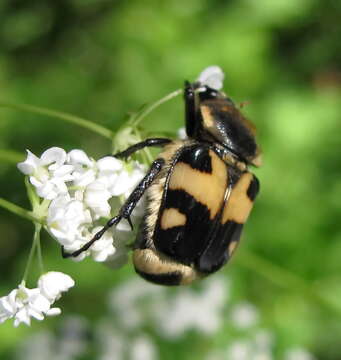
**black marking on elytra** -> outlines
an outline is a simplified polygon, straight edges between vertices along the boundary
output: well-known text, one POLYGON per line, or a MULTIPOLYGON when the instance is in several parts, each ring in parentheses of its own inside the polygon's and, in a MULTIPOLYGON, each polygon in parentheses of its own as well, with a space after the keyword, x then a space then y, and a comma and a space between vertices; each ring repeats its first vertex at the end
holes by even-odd
MULTIPOLYGON (((207 173, 212 173, 212 161, 211 157, 209 153, 209 148, 205 146, 199 145, 195 145, 186 148, 182 151, 177 160, 177 163, 180 162, 186 163, 196 170, 207 173)), ((175 166, 176 168, 176 163, 175 166)))
POLYGON ((251 201, 254 201, 259 191, 259 186, 260 188, 259 182, 256 176, 253 175, 253 178, 247 190, 247 194, 251 201))
POLYGON ((236 223, 235 221, 230 220, 223 225, 221 224, 214 229, 214 233, 211 236, 211 241, 204 251, 200 257, 195 263, 197 270, 204 273, 211 273, 216 271, 220 269, 229 259, 228 247, 232 242, 239 241, 243 226, 243 224, 236 223))
POLYGON ((180 273, 178 272, 163 273, 155 274, 146 273, 139 270, 135 268, 135 270, 140 276, 149 281, 157 284, 173 286, 179 285, 181 281, 182 277, 180 273))
POLYGON ((171 190, 167 189, 167 195, 159 214, 157 225, 156 225, 153 238, 156 249, 182 263, 189 264, 195 260, 204 250, 207 245, 208 237, 213 222, 210 218, 210 212, 208 208, 186 192, 182 190, 171 190), (177 209, 186 216, 186 222, 184 226, 176 226, 165 230, 161 228, 160 223, 163 209, 173 208, 177 209))

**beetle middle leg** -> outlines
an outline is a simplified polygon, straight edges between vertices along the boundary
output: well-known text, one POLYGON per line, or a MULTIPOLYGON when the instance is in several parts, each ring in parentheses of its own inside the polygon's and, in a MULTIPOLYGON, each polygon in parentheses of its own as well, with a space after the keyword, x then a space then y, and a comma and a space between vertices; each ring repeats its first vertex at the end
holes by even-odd
POLYGON ((149 171, 137 186, 127 199, 120 209, 117 215, 109 220, 106 224, 100 231, 96 233, 92 239, 79 249, 71 253, 66 253, 62 245, 62 256, 65 258, 72 257, 76 257, 82 253, 90 248, 93 243, 100 239, 103 235, 109 228, 118 224, 122 219, 126 219, 129 223, 132 229, 133 227, 131 221, 130 216, 137 204, 147 189, 152 183, 161 170, 164 164, 164 159, 156 159, 152 164, 149 171))

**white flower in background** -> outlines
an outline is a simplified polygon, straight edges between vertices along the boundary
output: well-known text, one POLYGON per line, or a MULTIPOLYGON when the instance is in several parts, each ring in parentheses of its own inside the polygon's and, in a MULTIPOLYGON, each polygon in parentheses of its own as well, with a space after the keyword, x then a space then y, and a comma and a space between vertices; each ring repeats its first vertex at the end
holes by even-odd
POLYGON ((160 307, 155 310, 156 317, 162 332, 168 337, 176 337, 180 336, 187 331, 191 329, 195 329, 201 333, 211 334, 217 331, 224 321, 223 311, 229 295, 228 285, 224 279, 220 277, 215 277, 204 283, 204 287, 200 293, 196 293, 188 289, 183 289, 179 292, 177 297, 173 298, 164 308, 160 307))
POLYGON ((1 323, 8 319, 14 318, 14 326, 17 326, 21 323, 25 323, 26 325, 30 325, 31 319, 43 320, 45 316, 52 316, 59 315, 62 311, 58 308, 51 308, 51 305, 60 298, 62 292, 66 291, 74 285, 74 282, 71 277, 59 272, 48 272, 40 277, 38 281, 38 288, 31 289, 27 288, 24 284, 20 284, 18 288, 11 291, 9 295, 0 298, 0 323, 1 323))
POLYGON ((87 321, 82 317, 74 315, 63 318, 58 324, 58 330, 54 332, 46 330, 41 330, 32 334, 28 337, 25 338, 17 344, 14 358, 17 360, 67 360, 78 359, 85 355, 88 349, 89 333, 90 330, 87 321))
POLYGON ((226 358, 230 360, 249 360, 254 359, 253 355, 253 351, 252 344, 249 340, 237 340, 230 345, 227 351, 227 356, 226 358))
MULTIPOLYGON (((83 150, 75 149, 67 153, 63 149, 55 147, 47 150, 39 158, 29 151, 26 161, 18 164, 19 170, 30 177, 30 181, 39 196, 46 199, 52 200, 49 205, 46 218, 48 231, 64 248, 66 252, 72 252, 78 250, 90 240, 100 228, 97 222, 102 217, 108 219, 117 211, 122 200, 125 201, 146 173, 146 167, 138 162, 132 162, 127 165, 122 161, 110 156, 104 157, 96 161, 88 156, 83 150), (113 197, 117 199, 117 209, 111 207, 113 197)), ((122 221, 118 226, 105 234, 102 239, 94 243, 90 249, 80 255, 74 260, 79 261, 90 255, 97 261, 110 261, 111 266, 120 265, 127 259, 127 243, 132 234, 130 227, 127 228, 126 219, 122 221), (124 238, 123 244, 117 243, 116 238, 124 238)), ((143 215, 144 203, 140 200, 131 217, 134 224, 143 215)))
POLYGON ((133 330, 142 325, 149 313, 148 309, 145 309, 140 306, 140 302, 148 299, 148 304, 152 309, 152 313, 155 314, 154 309, 154 299, 165 293, 166 289, 163 287, 158 287, 146 282, 139 278, 135 278, 120 285, 120 286, 114 289, 109 296, 109 304, 111 309, 119 318, 122 327, 129 330, 133 330))
POLYGON ((46 330, 41 330, 32 334, 28 337, 25 337, 22 341, 18 342, 14 358, 17 360, 45 360, 47 359, 54 360, 55 344, 54 334, 46 330))
POLYGON ((287 350, 284 356, 284 360, 315 360, 316 358, 309 352, 306 349, 297 347, 295 348, 294 348, 287 350))
POLYGON ((130 354, 130 359, 133 360, 153 360, 157 359, 156 349, 154 344, 149 337, 143 335, 136 338, 131 345, 130 354))
POLYGON ((173 296, 167 296, 167 289, 163 287, 157 287, 140 279, 135 279, 122 285, 113 291, 110 300, 110 304, 114 313, 118 315, 120 322, 124 328, 131 330, 141 326, 144 322, 148 324, 154 323, 163 336, 167 338, 177 338, 183 335, 187 331, 194 329, 201 333, 211 334, 218 330, 224 320, 223 312, 229 296, 229 290, 228 285, 224 279, 220 277, 216 277, 201 283, 202 287, 201 292, 194 292, 187 288, 172 289, 173 296))
POLYGON ((101 360, 121 360, 126 359, 125 354, 126 342, 126 338, 121 331, 116 331, 112 328, 112 324, 102 320, 95 328, 95 337, 97 340, 99 346, 97 347, 99 352, 98 359, 101 360))
POLYGON ((256 325, 257 322, 259 318, 259 315, 255 306, 249 303, 238 303, 232 310, 231 315, 231 319, 235 327, 241 329, 246 329, 256 325))
POLYGON ((197 79, 198 83, 199 81, 201 85, 206 85, 216 90, 220 90, 223 86, 224 74, 222 70, 219 66, 210 66, 206 68, 202 71, 197 79))

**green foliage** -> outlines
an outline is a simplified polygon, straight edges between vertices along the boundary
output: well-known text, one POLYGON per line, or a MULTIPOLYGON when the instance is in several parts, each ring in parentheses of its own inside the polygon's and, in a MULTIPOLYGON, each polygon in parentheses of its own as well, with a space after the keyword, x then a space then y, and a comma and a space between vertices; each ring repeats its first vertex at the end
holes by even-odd
MULTIPOLYGON (((69 1, 39 0, 34 2, 5 0, 0 4, 0 182, 0 196, 28 209, 23 179, 14 165, 27 148, 38 154, 49 147, 82 148, 95 159, 111 152, 111 141, 87 129, 42 115, 2 106, 1 103, 29 104, 83 117, 115 131, 125 122, 126 114, 181 87, 185 79, 193 80, 207 65, 218 64, 226 73, 225 90, 236 102, 251 101, 243 110, 257 125, 260 143, 264 153, 264 166, 255 171, 261 182, 261 192, 243 237, 244 241, 231 264, 222 272, 234 282, 232 298, 236 301, 249 300, 260 309, 263 323, 276 334, 278 355, 289 346, 307 347, 318 359, 337 360, 340 354, 341 286, 341 187, 340 183, 341 55, 340 2, 329 0, 280 1, 264 0, 224 1, 220 0, 116 1, 73 0, 69 1)), ((42 238, 45 266, 71 274, 79 285, 64 300, 64 313, 78 312, 93 322, 104 314, 107 290, 134 275, 130 265, 115 272, 95 263, 88 262, 77 264, 58 258, 59 249, 47 235, 42 238)), ((1 294, 5 294, 17 284, 23 271, 33 231, 30 224, 0 209, 0 259, 1 263, 0 282, 1 294)), ((155 338, 165 358, 200 358, 215 345, 221 346, 230 335, 228 322, 215 338, 203 341, 195 335, 174 343, 155 338)), ((158 108, 140 123, 146 133, 175 132, 183 123, 183 104, 180 96, 158 108)), ((34 323, 31 328, 14 329, 8 322, 0 326, 0 359, 10 358, 19 341, 38 329, 55 329, 58 320, 49 320, 41 324, 34 323)))

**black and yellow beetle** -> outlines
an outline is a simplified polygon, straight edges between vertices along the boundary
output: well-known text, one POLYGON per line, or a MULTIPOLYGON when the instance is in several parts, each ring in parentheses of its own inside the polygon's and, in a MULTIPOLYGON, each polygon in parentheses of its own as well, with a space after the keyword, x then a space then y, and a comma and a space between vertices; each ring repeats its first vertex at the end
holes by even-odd
POLYGON ((256 177, 247 169, 248 165, 260 166, 260 150, 255 141, 255 128, 241 113, 231 100, 223 93, 198 82, 192 83, 185 82, 184 92, 187 140, 172 140, 164 138, 153 138, 134 145, 114 156, 121 158, 127 158, 136 151, 148 146, 163 146, 163 150, 152 164, 149 171, 128 198, 119 211, 93 239, 79 250, 71 254, 63 253, 64 257, 77 256, 88 248, 103 235, 107 229, 125 219, 131 224, 130 215, 139 200, 146 191, 147 207, 133 250, 133 261, 136 272, 146 279, 157 284, 170 285, 188 284, 220 269, 231 257, 238 244, 243 226, 248 217, 259 189, 259 183, 256 177))

